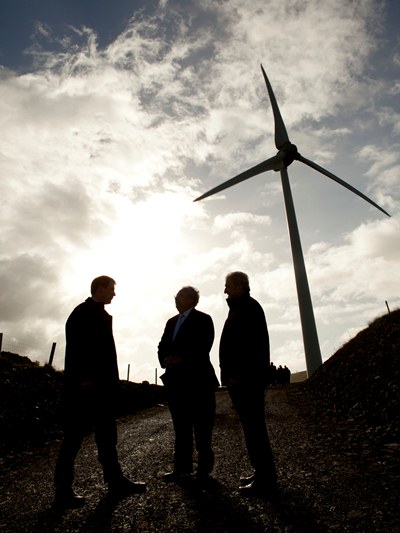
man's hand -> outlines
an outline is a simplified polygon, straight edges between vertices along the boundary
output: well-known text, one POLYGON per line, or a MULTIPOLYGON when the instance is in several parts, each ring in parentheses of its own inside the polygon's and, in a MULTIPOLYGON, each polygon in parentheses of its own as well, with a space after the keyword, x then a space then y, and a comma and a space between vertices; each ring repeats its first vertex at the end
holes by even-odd
POLYGON ((227 387, 233 389, 231 388, 235 388, 238 384, 239 383, 237 379, 233 377, 229 377, 227 383, 227 387))
POLYGON ((86 381, 81 382, 79 386, 79 387, 82 392, 86 392, 89 393, 91 392, 95 392, 96 388, 96 387, 93 381, 89 380, 84 380, 86 381))
POLYGON ((182 363, 182 359, 178 356, 169 356, 164 359, 165 366, 167 369, 176 367, 182 363))

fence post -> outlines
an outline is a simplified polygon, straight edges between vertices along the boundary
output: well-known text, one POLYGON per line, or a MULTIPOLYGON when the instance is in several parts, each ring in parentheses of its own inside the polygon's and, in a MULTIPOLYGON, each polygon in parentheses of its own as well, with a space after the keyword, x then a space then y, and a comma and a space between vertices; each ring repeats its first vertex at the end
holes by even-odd
POLYGON ((130 368, 130 364, 128 364, 127 377, 127 381, 129 381, 130 368))
POLYGON ((3 333, 0 333, 0 355, 2 351, 2 343, 3 337, 3 333))
POLYGON ((49 362, 49 366, 52 366, 54 356, 56 347, 56 342, 53 342, 50 355, 49 362))
POLYGON ((389 315, 390 313, 391 312, 387 301, 385 299, 385 302, 389 315))
POLYGON ((157 385, 157 368, 155 368, 155 385, 157 385))

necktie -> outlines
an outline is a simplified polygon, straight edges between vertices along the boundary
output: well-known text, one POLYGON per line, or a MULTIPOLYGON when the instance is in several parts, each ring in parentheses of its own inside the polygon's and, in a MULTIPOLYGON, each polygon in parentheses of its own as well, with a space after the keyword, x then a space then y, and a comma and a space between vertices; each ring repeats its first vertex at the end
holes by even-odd
POLYGON ((173 336, 173 341, 176 336, 185 318, 185 316, 184 314, 180 314, 178 318, 177 322, 175 326, 173 336))

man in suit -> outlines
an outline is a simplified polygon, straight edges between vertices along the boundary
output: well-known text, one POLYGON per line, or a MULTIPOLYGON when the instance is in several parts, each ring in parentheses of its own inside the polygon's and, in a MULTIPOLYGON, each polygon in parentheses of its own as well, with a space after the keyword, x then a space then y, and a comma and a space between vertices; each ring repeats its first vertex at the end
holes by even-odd
POLYGON ((115 419, 115 412, 119 380, 116 351, 112 329, 112 317, 105 311, 104 306, 110 303, 115 295, 115 281, 107 276, 101 276, 93 280, 91 287, 91 296, 73 310, 66 323, 66 343, 64 381, 64 436, 55 470, 56 505, 64 508, 81 506, 84 502, 84 498, 75 493, 72 487, 74 475, 74 463, 85 435, 93 428, 98 450, 98 457, 103 469, 104 479, 108 485, 109 495, 121 497, 146 491, 145 483, 134 483, 123 475, 118 458, 117 449, 117 431, 115 419))
POLYGON ((220 364, 222 385, 226 385, 239 417, 242 426, 249 458, 255 472, 248 478, 242 478, 239 490, 242 495, 257 495, 269 498, 277 496, 277 476, 272 452, 265 423, 264 400, 265 387, 268 381, 268 371, 270 363, 269 336, 264 312, 260 304, 250 296, 249 276, 242 272, 232 272, 226 276, 225 290, 229 312, 220 338, 220 364))
POLYGON ((176 295, 175 304, 179 314, 168 320, 158 348, 158 355, 161 367, 167 369, 161 377, 165 387, 175 433, 174 467, 172 472, 164 474, 164 481, 176 481, 193 472, 193 432, 198 458, 196 477, 200 480, 206 480, 214 467, 214 454, 212 448, 212 435, 215 412, 215 390, 219 385, 209 354, 214 338, 214 326, 210 316, 195 309, 199 299, 199 291, 191 286, 184 286, 176 295))

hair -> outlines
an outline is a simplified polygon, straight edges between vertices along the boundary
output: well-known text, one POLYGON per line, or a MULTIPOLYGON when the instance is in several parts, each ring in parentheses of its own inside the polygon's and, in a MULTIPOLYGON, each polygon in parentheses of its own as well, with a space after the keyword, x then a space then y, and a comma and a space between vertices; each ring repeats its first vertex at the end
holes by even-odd
POLYGON ((108 276, 103 275, 96 278, 92 281, 91 286, 91 295, 93 296, 96 292, 99 287, 103 287, 105 288, 109 286, 110 284, 114 284, 115 285, 116 283, 114 279, 108 276))
POLYGON ((230 279, 234 284, 239 285, 247 292, 250 292, 249 278, 247 274, 243 272, 237 271, 229 273, 226 277, 226 280, 230 279))
POLYGON ((187 296, 191 297, 194 303, 194 307, 198 304, 200 295, 199 290, 191 286, 185 286, 180 289, 184 291, 189 295, 187 296))

